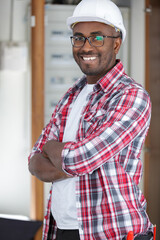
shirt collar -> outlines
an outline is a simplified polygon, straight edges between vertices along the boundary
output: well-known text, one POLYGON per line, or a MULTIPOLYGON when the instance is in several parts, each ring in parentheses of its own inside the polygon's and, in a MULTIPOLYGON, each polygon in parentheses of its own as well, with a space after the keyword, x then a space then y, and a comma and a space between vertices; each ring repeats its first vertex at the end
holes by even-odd
MULTIPOLYGON (((125 72, 122 62, 120 60, 116 60, 116 65, 104 76, 96 83, 94 87, 96 91, 100 89, 100 88, 105 92, 109 91, 114 85, 121 77, 125 72)), ((80 79, 79 79, 73 87, 72 90, 73 91, 75 92, 76 90, 81 89, 87 84, 87 80, 85 75, 80 79)))
POLYGON ((96 85, 96 88, 99 89, 99 87, 105 92, 110 90, 114 85, 121 77, 125 72, 122 62, 119 59, 118 61, 117 59, 116 64, 108 73, 107 71, 107 74, 98 81, 96 85))

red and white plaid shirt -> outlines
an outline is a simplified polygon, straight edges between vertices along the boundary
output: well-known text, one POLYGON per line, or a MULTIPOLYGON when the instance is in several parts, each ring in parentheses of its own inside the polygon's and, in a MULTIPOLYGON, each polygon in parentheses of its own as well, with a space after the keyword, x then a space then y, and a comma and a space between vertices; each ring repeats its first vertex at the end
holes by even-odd
MULTIPOLYGON (((62 153, 63 170, 72 176, 78 176, 75 189, 80 238, 82 240, 121 240, 129 231, 133 231, 135 235, 153 229, 146 212, 146 202, 144 197, 138 186, 142 173, 142 163, 140 157, 142 148, 149 126, 151 114, 151 105, 149 96, 145 90, 133 80, 126 75, 122 63, 118 60, 116 66, 109 71, 105 76, 98 81, 94 87, 93 91, 89 96, 88 103, 83 111, 78 130, 75 142, 66 143, 62 153)), ((41 152, 44 144, 51 139, 62 141, 67 119, 76 98, 86 83, 86 79, 84 76, 69 90, 59 102, 53 114, 49 124, 44 128, 40 137, 33 148, 32 152, 29 157, 29 159, 37 152, 41 152)), ((51 239, 55 239, 56 229, 56 224, 51 214, 51 196, 52 192, 50 192, 46 214, 44 219, 43 240, 51 239)))

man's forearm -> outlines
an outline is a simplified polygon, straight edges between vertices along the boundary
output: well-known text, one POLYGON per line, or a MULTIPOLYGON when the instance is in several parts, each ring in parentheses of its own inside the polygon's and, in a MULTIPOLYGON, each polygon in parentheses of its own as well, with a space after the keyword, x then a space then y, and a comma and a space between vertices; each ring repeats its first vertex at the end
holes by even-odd
POLYGON ((68 175, 61 170, 58 170, 53 164, 50 160, 41 153, 37 153, 30 159, 29 168, 29 172, 30 170, 31 174, 35 176, 42 181, 47 182, 52 182, 69 177, 68 175))
POLYGON ((62 156, 61 158, 62 151, 64 147, 65 143, 60 142, 53 140, 49 140, 43 147, 44 154, 46 155, 57 169, 61 171, 62 169, 62 156))

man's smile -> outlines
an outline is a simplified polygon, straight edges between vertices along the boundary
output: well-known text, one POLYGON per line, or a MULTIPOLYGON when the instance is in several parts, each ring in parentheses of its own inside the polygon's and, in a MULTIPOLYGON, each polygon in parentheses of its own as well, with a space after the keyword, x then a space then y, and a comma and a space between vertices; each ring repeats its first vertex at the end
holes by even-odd
POLYGON ((85 61, 91 61, 96 60, 96 57, 83 57, 81 58, 85 61))

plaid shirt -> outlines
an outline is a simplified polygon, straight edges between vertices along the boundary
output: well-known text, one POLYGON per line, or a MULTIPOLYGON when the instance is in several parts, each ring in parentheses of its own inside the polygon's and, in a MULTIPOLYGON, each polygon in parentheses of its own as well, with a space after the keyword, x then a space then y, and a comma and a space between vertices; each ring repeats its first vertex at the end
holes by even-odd
MULTIPOLYGON (((148 231, 152 226, 146 213, 146 201, 138 186, 142 173, 142 163, 140 157, 141 151, 150 122, 151 108, 150 98, 145 90, 133 80, 126 75, 122 63, 118 60, 116 66, 109 71, 106 75, 97 82, 92 93, 89 95, 88 102, 83 112, 79 125, 75 142, 67 142, 62 152, 62 164, 64 171, 72 176, 78 176, 75 189, 80 238, 82 240, 102 240, 106 239, 115 240, 120 240, 131 230, 136 234, 148 231)), ((53 114, 49 124, 44 129, 40 137, 35 145, 29 158, 36 152, 41 152, 44 144, 50 139, 54 139, 58 141, 62 141, 67 118, 77 96, 87 82, 84 76, 69 90, 59 102, 53 114)), ((56 224, 51 214, 51 196, 52 192, 50 191, 47 210, 44 220, 43 236, 43 240, 51 239, 55 239, 56 229, 56 224)))

